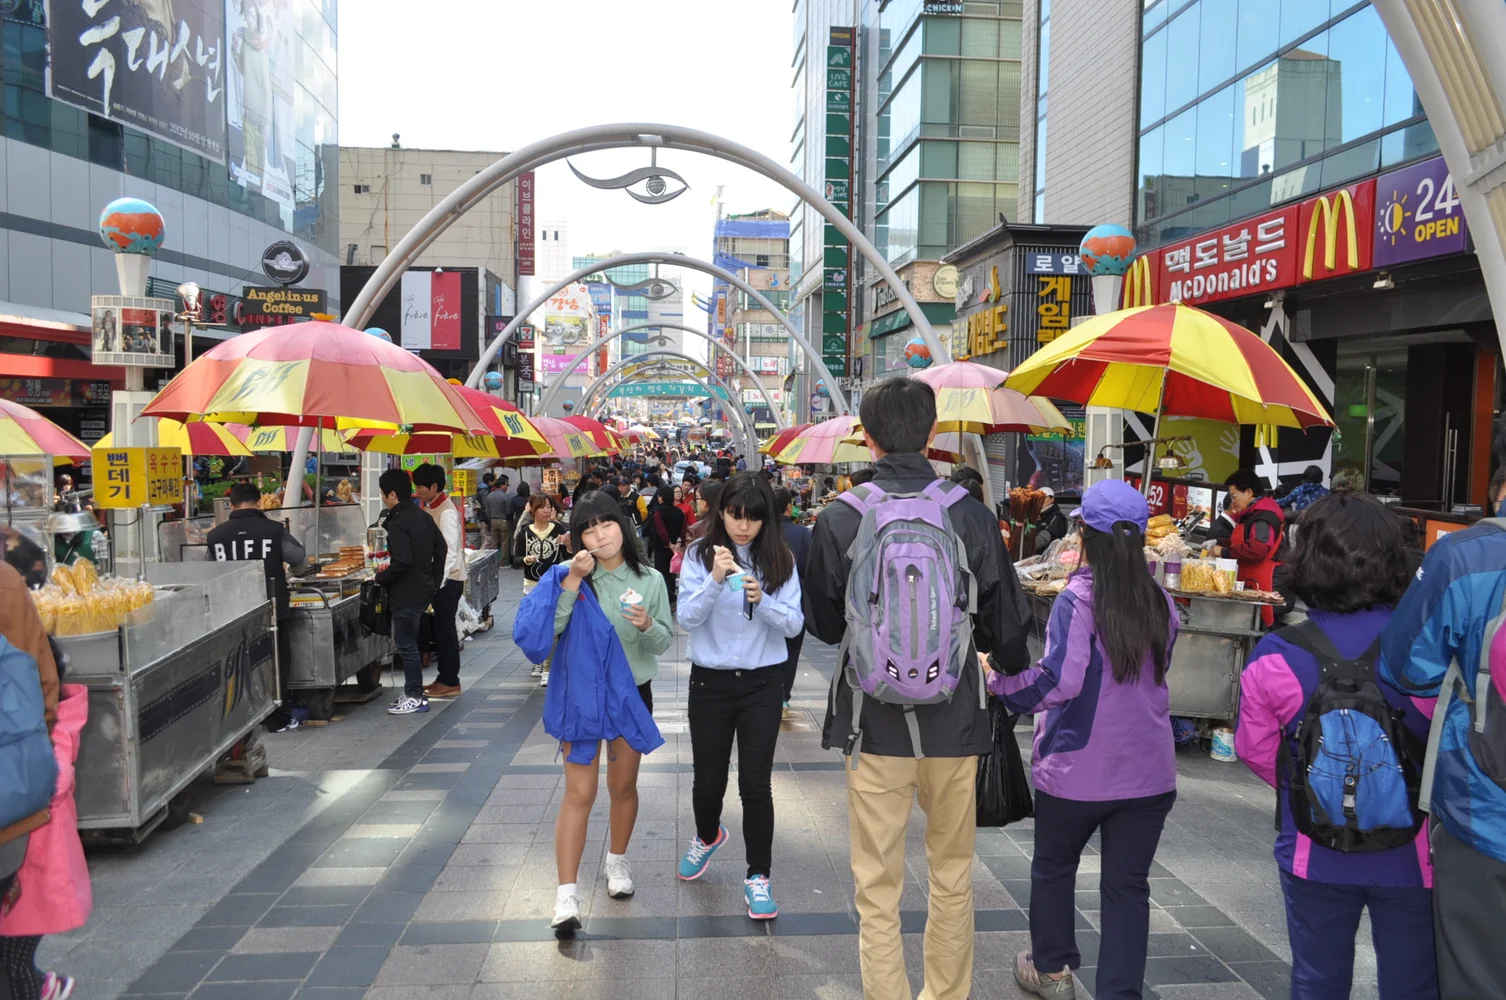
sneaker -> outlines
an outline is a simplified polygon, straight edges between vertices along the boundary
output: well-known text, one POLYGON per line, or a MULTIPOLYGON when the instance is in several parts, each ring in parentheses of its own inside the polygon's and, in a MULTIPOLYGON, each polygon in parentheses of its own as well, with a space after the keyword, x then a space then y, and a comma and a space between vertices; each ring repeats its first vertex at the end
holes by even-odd
POLYGON ((693 836, 689 848, 679 864, 678 875, 681 880, 693 880, 699 878, 707 869, 712 854, 721 846, 727 842, 729 835, 726 827, 722 825, 716 840, 708 845, 697 836, 693 836))
POLYGON ((557 936, 573 936, 574 932, 582 926, 580 915, 580 898, 575 895, 557 895, 556 905, 550 926, 555 932, 557 936))
POLYGON ((547 688, 549 680, 549 671, 546 670, 541 673, 539 681, 539 686, 542 688, 547 688))
POLYGON ((426 698, 416 698, 408 696, 404 696, 387 708, 388 715, 404 715, 429 712, 429 706, 426 698))
POLYGON ((791 720, 793 717, 793 711, 790 702, 786 701, 783 703, 782 716, 782 720, 787 721, 791 720))
POLYGON ((45 974, 40 995, 40 1000, 67 1000, 72 994, 76 981, 70 976, 62 976, 50 971, 45 974))
POLYGON ((271 733, 283 733, 299 729, 301 724, 297 718, 289 716, 286 720, 275 726, 269 729, 271 733))
POLYGON ((769 878, 758 875, 745 880, 745 899, 747 903, 749 917, 755 920, 771 919, 778 916, 778 907, 772 896, 769 878))
POLYGON ((530 676, 536 678, 543 676, 544 669, 541 664, 534 664, 531 669, 530 676))
POLYGON ((424 689, 425 698, 451 698, 458 697, 461 693, 461 687, 457 685, 449 685, 443 684, 436 680, 424 689))
POLYGON ((607 861, 604 867, 607 878, 607 893, 610 898, 627 898, 634 895, 635 889, 631 873, 631 866, 627 859, 607 861))
POLYGON ((1075 991, 1074 978, 1069 969, 1064 969, 1065 975, 1060 979, 1052 979, 1037 969, 1029 952, 1017 953, 1014 969, 1014 978, 1021 989, 1033 995, 1051 1000, 1075 1000, 1075 991))

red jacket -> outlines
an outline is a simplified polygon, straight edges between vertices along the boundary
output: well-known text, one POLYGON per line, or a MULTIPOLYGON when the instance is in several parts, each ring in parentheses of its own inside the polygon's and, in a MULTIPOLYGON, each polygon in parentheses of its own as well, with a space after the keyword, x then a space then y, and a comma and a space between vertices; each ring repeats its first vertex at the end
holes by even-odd
MULTIPOLYGON (((1274 589, 1274 572, 1277 564, 1275 557, 1284 537, 1284 515, 1276 501, 1268 497, 1261 497, 1244 511, 1235 516, 1235 528, 1223 554, 1238 560, 1238 578, 1251 588, 1267 591, 1274 589)), ((1274 615, 1269 606, 1262 609, 1263 620, 1267 626, 1273 625, 1274 615)))

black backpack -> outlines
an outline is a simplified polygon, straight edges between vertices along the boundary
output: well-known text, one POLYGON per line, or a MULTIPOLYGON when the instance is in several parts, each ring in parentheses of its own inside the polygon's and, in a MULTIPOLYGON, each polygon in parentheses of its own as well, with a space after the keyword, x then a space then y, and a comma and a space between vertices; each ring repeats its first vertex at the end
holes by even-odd
POLYGON ((391 636, 391 610, 387 588, 369 579, 362 583, 360 597, 359 621, 364 635, 391 636))
MULTIPOLYGON (((1295 735, 1283 734, 1279 756, 1290 781, 1289 803, 1297 830, 1320 846, 1347 853, 1365 853, 1410 845, 1422 828, 1425 816, 1417 809, 1425 747, 1402 723, 1403 711, 1392 707, 1385 699, 1374 674, 1380 651, 1378 641, 1356 659, 1342 657, 1316 622, 1308 621, 1279 631, 1279 636, 1315 655, 1322 674, 1297 724, 1295 735)), ((1279 795, 1276 828, 1281 826, 1279 795)))

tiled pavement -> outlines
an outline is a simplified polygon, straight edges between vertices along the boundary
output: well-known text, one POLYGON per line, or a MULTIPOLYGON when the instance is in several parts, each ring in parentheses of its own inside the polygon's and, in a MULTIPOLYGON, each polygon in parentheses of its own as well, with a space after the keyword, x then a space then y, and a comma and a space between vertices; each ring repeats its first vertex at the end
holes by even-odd
MULTIPOLYGON (((838 761, 819 748, 818 724, 833 651, 810 641, 795 700, 801 710, 781 735, 774 784, 777 813, 774 883, 782 917, 756 926, 742 912, 740 810, 730 788, 726 823, 735 834, 701 881, 679 884, 673 864, 691 834, 689 741, 683 722, 688 665, 668 661, 655 685, 656 713, 669 743, 645 761, 640 783, 641 810, 631 852, 638 891, 633 900, 609 900, 600 873, 608 796, 599 794, 581 877, 586 913, 585 931, 573 942, 555 942, 545 925, 554 897, 552 823, 561 790, 554 745, 537 726, 543 702, 509 636, 514 596, 495 605, 499 629, 467 645, 462 697, 426 716, 391 719, 375 701, 325 729, 269 737, 274 775, 250 787, 206 791, 204 823, 157 834, 139 849, 91 854, 97 908, 88 928, 44 941, 42 963, 81 978, 74 1000, 146 996, 219 1000, 408 1000, 487 1000, 762 996, 842 1000, 860 997, 843 779, 838 761)), ((1287 996, 1285 926, 1271 848, 1270 793, 1243 769, 1187 754, 1180 759, 1180 792, 1153 870, 1149 995, 1168 1000, 1247 1000, 1287 996)), ((979 834, 973 881, 978 931, 974 997, 1018 998, 1008 970, 1015 952, 1028 946, 1030 823, 979 834)), ((918 977, 926 879, 918 809, 912 821, 902 910, 911 979, 918 977)), ((1091 990, 1096 949, 1097 856, 1089 855, 1079 876, 1079 942, 1087 964, 1079 978, 1091 990)), ((1354 998, 1375 998, 1373 954, 1363 939, 1354 998)))

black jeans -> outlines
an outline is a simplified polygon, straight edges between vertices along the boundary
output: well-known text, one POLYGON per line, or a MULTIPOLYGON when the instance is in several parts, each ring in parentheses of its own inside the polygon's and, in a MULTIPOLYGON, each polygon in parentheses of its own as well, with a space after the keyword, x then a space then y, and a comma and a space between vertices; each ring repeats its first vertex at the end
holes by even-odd
POLYGON ((781 722, 782 682, 778 665, 754 669, 718 670, 692 665, 687 712, 694 760, 692 801, 697 834, 705 844, 717 840, 734 736, 738 747, 739 793, 743 808, 743 828, 749 875, 770 875, 774 818, 771 779, 775 746, 781 722))
POLYGON ((464 581, 447 580, 432 599, 434 640, 437 651, 438 671, 436 683, 452 686, 459 686, 458 672, 460 668, 460 643, 456 627, 456 613, 463 593, 464 581))
POLYGON ((1142 997, 1149 933, 1149 872, 1164 825, 1177 793, 1140 798, 1102 801, 1083 801, 1061 798, 1036 790, 1030 914, 1034 966, 1045 974, 1081 966, 1074 932, 1076 875, 1083 849, 1095 830, 1101 830, 1100 919, 1101 936, 1095 996, 1104 1000, 1125 1000, 1142 997))
POLYGON ((787 659, 781 668, 783 684, 783 699, 786 703, 790 701, 794 684, 798 673, 798 662, 803 646, 804 630, 794 637, 786 639, 787 659))
POLYGON ((675 605, 677 598, 677 577, 669 570, 673 555, 672 551, 661 546, 654 551, 653 562, 655 567, 664 579, 670 604, 675 605))
POLYGON ((407 697, 423 698, 422 668, 418 647, 419 627, 424 607, 394 609, 392 613, 392 635, 396 654, 400 660, 404 675, 404 692, 407 697))

